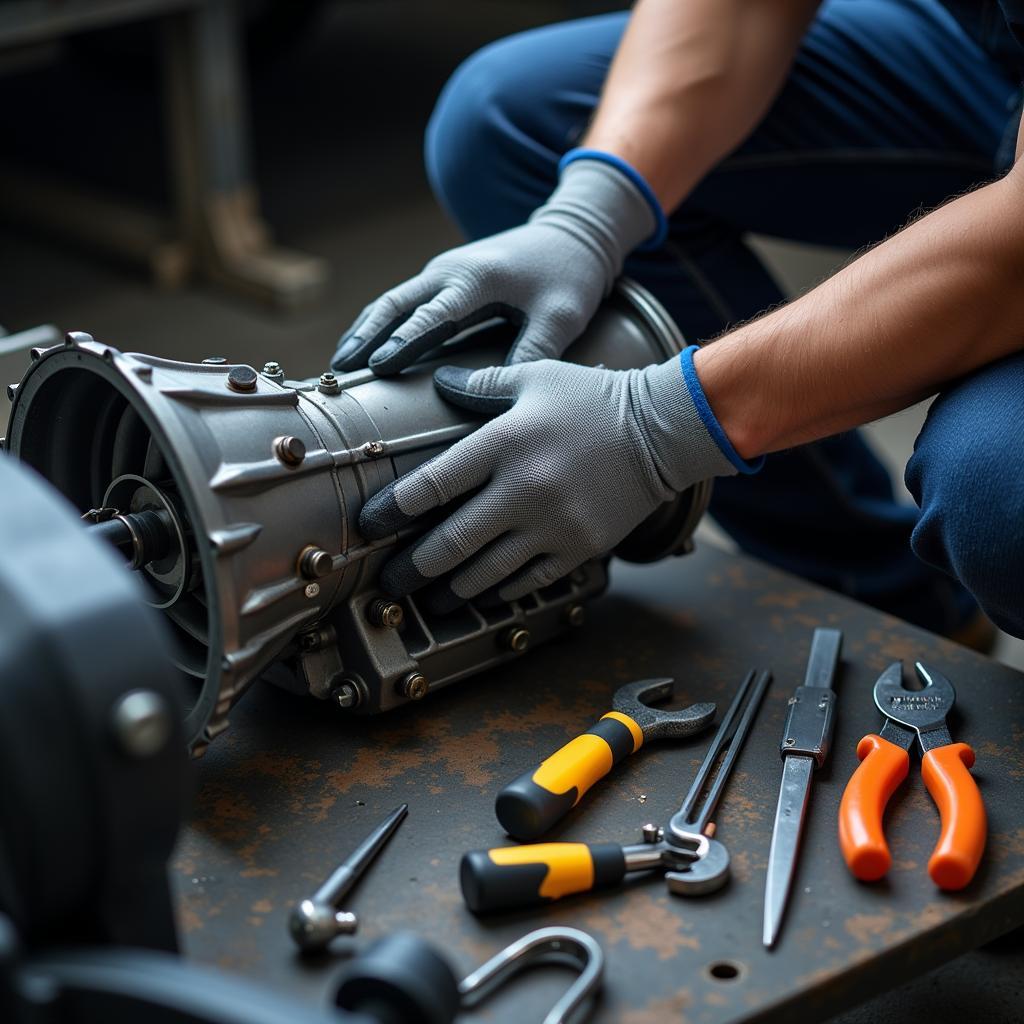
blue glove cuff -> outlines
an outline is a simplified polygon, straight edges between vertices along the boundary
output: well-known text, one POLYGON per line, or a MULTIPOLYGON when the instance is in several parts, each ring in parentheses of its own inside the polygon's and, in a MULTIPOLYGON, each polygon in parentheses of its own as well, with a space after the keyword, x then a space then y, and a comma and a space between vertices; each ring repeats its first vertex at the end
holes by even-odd
POLYGON ((579 159, 597 160, 616 168, 635 186, 648 204, 656 222, 655 232, 636 248, 640 251, 646 251, 658 248, 664 243, 668 232, 668 220, 656 196, 641 174, 626 161, 617 155, 600 150, 580 147, 569 150, 561 159, 558 166, 559 174, 571 163, 579 159))
POLYGON ((700 418, 708 432, 729 461, 742 474, 753 474, 759 471, 764 463, 764 455, 752 460, 745 460, 738 454, 722 428, 708 402, 694 365, 694 355, 699 346, 692 345, 680 352, 680 365, 683 378, 700 418))

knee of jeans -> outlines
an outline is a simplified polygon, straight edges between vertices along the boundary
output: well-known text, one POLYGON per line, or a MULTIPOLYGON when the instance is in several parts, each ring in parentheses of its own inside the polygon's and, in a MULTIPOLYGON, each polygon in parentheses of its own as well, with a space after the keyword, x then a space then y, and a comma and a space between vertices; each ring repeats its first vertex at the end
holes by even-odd
POLYGON ((514 163, 516 150, 525 140, 521 120, 529 113, 531 78, 521 35, 491 43, 471 56, 458 67, 444 87, 428 123, 423 147, 427 174, 436 197, 469 236, 494 231, 494 225, 477 223, 479 212, 492 208, 501 193, 503 180, 516 176, 514 168, 503 166, 514 163))
POLYGON ((969 429, 963 429, 963 418, 944 416, 941 409, 926 422, 907 468, 906 481, 922 511, 911 538, 912 549, 921 560, 956 577, 971 593, 990 619, 1005 632, 1024 638, 1024 531, 1021 527, 1021 512, 1024 507, 1024 461, 998 417, 975 418, 969 429), (954 420, 961 430, 951 430, 954 420))

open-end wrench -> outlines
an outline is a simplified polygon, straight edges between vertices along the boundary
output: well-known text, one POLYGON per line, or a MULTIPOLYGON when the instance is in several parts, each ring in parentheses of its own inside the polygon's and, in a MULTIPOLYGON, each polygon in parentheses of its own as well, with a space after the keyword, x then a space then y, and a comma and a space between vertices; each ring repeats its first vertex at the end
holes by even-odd
POLYGON ((568 813, 591 787, 611 770, 613 766, 646 743, 662 739, 679 739, 691 736, 709 726, 716 712, 715 703, 695 703, 685 708, 672 711, 650 707, 651 703, 668 700, 674 692, 674 681, 669 678, 639 680, 620 687, 614 694, 612 711, 607 713, 590 729, 576 737, 542 762, 536 770, 527 772, 506 786, 497 796, 495 810, 498 821, 511 837, 524 841, 536 840, 568 813))

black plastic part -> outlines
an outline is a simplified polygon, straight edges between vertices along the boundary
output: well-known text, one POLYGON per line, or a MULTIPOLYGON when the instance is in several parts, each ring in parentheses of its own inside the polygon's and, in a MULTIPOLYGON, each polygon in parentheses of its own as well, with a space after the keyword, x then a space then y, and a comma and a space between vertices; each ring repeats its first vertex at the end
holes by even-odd
POLYGON ((188 963, 171 954, 131 949, 84 948, 66 949, 29 958, 15 967, 14 983, 7 993, 11 1000, 5 1005, 0 991, 0 1019, 6 1024, 227 1024, 377 1024, 372 1018, 339 1012, 336 1008, 311 1006, 289 994, 268 989, 247 978, 236 977, 188 963))
POLYGON ((485 850, 467 852, 460 862, 460 884, 466 905, 474 913, 484 913, 521 906, 542 905, 551 901, 540 895, 539 891, 549 870, 547 864, 540 862, 517 865, 496 865, 485 850))
MULTIPOLYGON (((496 798, 495 809, 497 820, 509 836, 520 841, 535 841, 545 834, 575 806, 580 795, 576 786, 562 793, 553 793, 534 782, 535 770, 524 774, 505 787, 496 798)), ((603 718, 585 734, 598 736, 608 744, 614 766, 634 750, 633 735, 627 726, 613 718, 603 718)))
POLYGON ((617 764, 634 751, 634 738, 632 733, 626 725, 614 718, 602 718, 591 729, 587 730, 587 734, 595 735, 605 740, 612 752, 613 764, 617 764))
POLYGON ((625 855, 621 846, 617 844, 598 844, 589 846, 594 866, 594 888, 600 888, 614 885, 622 881, 626 873, 625 855))
POLYGON ((567 813, 575 804, 578 795, 576 787, 560 794, 550 792, 532 781, 534 772, 527 772, 505 787, 496 798, 495 809, 497 820, 509 836, 520 841, 533 841, 540 837, 567 813))
POLYGON ((175 949, 176 937, 165 869, 190 797, 191 772, 185 753, 182 725, 185 704, 171 660, 163 619, 146 605, 139 583, 109 546, 93 538, 68 503, 33 471, 0 454, 0 610, 0 798, 0 911, 8 915, 27 949, 91 942, 175 949), (126 692, 141 688, 154 693, 170 707, 171 728, 162 749, 137 757, 121 746, 114 727, 114 709, 126 692))
POLYGON ((373 943, 344 973, 335 994, 336 1005, 345 1010, 368 1015, 386 1024, 450 1024, 459 1012, 460 1002, 458 982, 449 965, 426 941, 411 933, 399 932, 373 943))

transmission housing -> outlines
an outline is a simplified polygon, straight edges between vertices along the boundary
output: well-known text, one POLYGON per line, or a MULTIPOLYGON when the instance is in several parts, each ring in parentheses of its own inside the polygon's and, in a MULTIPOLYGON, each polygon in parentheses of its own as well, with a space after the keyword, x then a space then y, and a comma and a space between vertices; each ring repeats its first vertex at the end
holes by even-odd
MULTIPOLYGON (((607 585, 607 558, 588 562, 566 578, 519 601, 493 606, 470 602, 451 615, 432 615, 412 597, 393 602, 377 588, 378 571, 395 544, 409 544, 416 530, 371 543, 358 534, 358 512, 372 494, 476 429, 481 419, 445 403, 432 386, 432 370, 442 362, 475 368, 502 363, 516 332, 508 323, 490 322, 470 329, 445 346, 438 359, 385 379, 366 372, 291 381, 272 363, 260 371, 215 359, 197 364, 120 351, 81 333, 68 334, 65 344, 34 351, 27 374, 11 390, 12 408, 5 448, 39 472, 81 512, 87 526, 120 547, 145 584, 148 603, 161 610, 174 630, 176 666, 187 680, 190 697, 184 732, 195 755, 226 727, 231 708, 257 678, 334 703, 355 713, 380 713, 511 659, 583 620, 584 605, 607 585)), ((621 280, 565 359, 615 369, 639 368, 671 357, 683 347, 680 333, 660 305, 637 284, 621 280)), ((661 507, 614 552, 629 561, 647 561, 685 552, 710 496, 710 482, 702 482, 661 507)))

